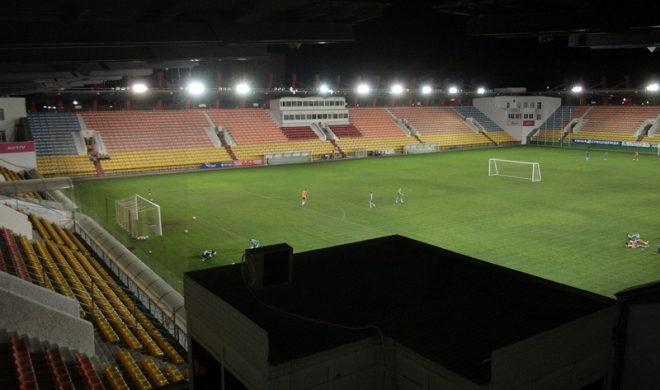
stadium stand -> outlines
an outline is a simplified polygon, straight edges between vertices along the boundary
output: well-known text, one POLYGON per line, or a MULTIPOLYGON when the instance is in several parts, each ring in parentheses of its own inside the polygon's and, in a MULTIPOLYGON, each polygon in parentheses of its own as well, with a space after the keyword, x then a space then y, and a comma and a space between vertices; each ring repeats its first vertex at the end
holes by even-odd
POLYGON ((344 124, 340 125, 329 125, 330 130, 338 137, 341 138, 347 137, 354 138, 361 137, 364 135, 352 124, 344 124))
POLYGON ((137 111, 86 111, 82 113, 87 128, 101 132, 104 142, 109 154, 113 155, 118 152, 134 152, 160 150, 199 148, 208 148, 214 146, 203 128, 211 126, 201 110, 170 110, 148 111, 135 110, 137 111))
POLYGON ((452 106, 452 108, 458 112, 463 118, 473 118, 488 132, 500 132, 504 131, 501 127, 494 122, 474 106, 452 106))
POLYGON ((321 157, 332 153, 333 147, 331 143, 326 141, 322 141, 317 138, 316 140, 271 144, 241 145, 233 146, 232 150, 238 160, 248 160, 263 159, 266 153, 274 153, 294 151, 311 151, 314 158, 323 158, 321 157))
POLYGON ((630 107, 614 106, 593 106, 585 115, 586 122, 578 133, 587 132, 591 133, 596 132, 613 133, 634 135, 639 126, 646 120, 653 120, 660 115, 660 108, 656 106, 634 106, 630 107))
POLYGON ((312 130, 310 126, 297 126, 295 127, 281 127, 281 129, 289 141, 297 141, 318 139, 317 134, 312 130))
POLYGON ((395 119, 387 109, 383 108, 349 108, 349 120, 360 132, 365 138, 381 138, 404 137, 405 135, 394 123, 395 119))
POLYGON ((467 134, 475 132, 467 126, 460 114, 450 107, 390 107, 388 110, 396 117, 400 119, 407 119, 419 134, 421 136, 448 134, 467 134))
POLYGON ((38 157, 46 156, 67 155, 74 155, 78 154, 71 132, 80 132, 81 127, 76 114, 69 112, 28 112, 27 116, 35 143, 38 157))
POLYGON ((272 119, 266 110, 262 109, 215 109, 206 111, 216 126, 224 126, 232 136, 237 145, 274 144, 287 142, 288 140, 282 131, 272 119))

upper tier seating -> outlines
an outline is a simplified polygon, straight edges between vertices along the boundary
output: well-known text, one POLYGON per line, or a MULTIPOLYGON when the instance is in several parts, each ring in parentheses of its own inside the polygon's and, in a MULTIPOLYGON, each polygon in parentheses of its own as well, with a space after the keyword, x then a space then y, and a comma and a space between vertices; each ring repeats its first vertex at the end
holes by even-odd
POLYGON ((71 132, 79 132, 81 129, 77 114, 64 112, 28 112, 27 116, 30 127, 35 143, 37 156, 70 155, 77 155, 77 150, 71 132))
POLYGON ((578 118, 584 113, 584 107, 572 106, 561 106, 556 110, 554 111, 546 121, 541 125, 540 129, 555 130, 562 130, 568 123, 571 119, 578 118), (580 112, 576 110, 581 109, 580 112))
POLYGON ((287 138, 282 131, 272 119, 266 110, 262 109, 215 109, 206 111, 216 126, 224 126, 233 138, 237 145, 271 144, 288 142, 287 138))
POLYGON ((388 109, 393 115, 400 119, 407 119, 410 124, 422 135, 461 134, 467 134, 475 132, 467 126, 460 114, 450 107, 392 107, 388 109))
POLYGON ((297 126, 295 127, 282 127, 281 129, 286 137, 291 141, 299 141, 319 139, 317 135, 310 126, 297 126))
POLYGON ((349 108, 349 121, 361 132, 364 137, 371 138, 378 138, 401 137, 407 136, 394 124, 395 118, 384 108, 349 108))
POLYGON ((212 143, 204 129, 211 126, 201 110, 161 110, 145 111, 137 110, 135 111, 87 111, 82 113, 87 128, 101 132, 106 147, 110 155, 116 152, 134 152, 152 150, 201 148, 212 147, 212 143))
POLYGON ((329 125, 330 130, 339 138, 348 137, 354 138, 357 137, 361 137, 364 135, 352 124, 343 124, 339 125, 329 125))
POLYGON ((655 119, 660 113, 660 107, 656 106, 592 106, 584 118, 589 121, 580 129, 579 133, 584 131, 589 132, 598 132, 617 133, 633 135, 640 125, 647 119, 655 119))

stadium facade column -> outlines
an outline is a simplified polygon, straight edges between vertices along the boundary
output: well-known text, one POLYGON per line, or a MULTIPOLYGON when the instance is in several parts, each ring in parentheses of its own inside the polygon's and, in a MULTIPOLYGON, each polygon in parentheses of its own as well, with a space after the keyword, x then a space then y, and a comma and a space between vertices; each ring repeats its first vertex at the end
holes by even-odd
MULTIPOLYGON (((374 91, 378 90, 380 87, 380 76, 376 75, 374 79, 374 91)), ((371 103, 371 107, 377 107, 377 95, 375 92, 371 103)))
POLYGON ((57 103, 57 110, 58 112, 62 112, 64 110, 63 105, 63 100, 61 99, 59 99, 57 103))
MULTIPOLYGON (((273 86, 273 75, 271 72, 268 77, 267 85, 267 89, 270 90, 272 90, 273 86)), ((265 109, 270 109, 270 99, 266 97, 264 97, 264 105, 265 109)))
MULTIPOLYGON (((128 89, 132 88, 132 77, 130 76, 126 76, 126 86, 128 89)), ((125 103, 125 109, 127 110, 131 110, 131 101, 128 97, 125 103)), ((131 95, 126 95, 129 96, 131 95)))
MULTIPOLYGON (((582 106, 586 105, 586 96, 584 96, 583 94, 580 96, 579 105, 582 106)), ((579 79, 579 84, 580 86, 584 86, 584 80, 581 76, 579 79)))
MULTIPOLYGON (((625 78, 625 83, 626 89, 630 89, 632 88, 631 84, 631 80, 630 75, 626 75, 625 78)), ((626 105, 631 105, 633 104, 632 99, 633 98, 627 97, 626 100, 626 105)))
MULTIPOLYGON (((356 107, 358 106, 358 94, 354 94, 353 106, 356 107)), ((356 86, 359 86, 361 83, 361 76, 357 76, 356 82, 356 86)))
MULTIPOLYGON (((416 77, 412 77, 411 80, 409 89, 413 90, 413 92, 416 88, 416 77)), ((409 95, 405 105, 408 106, 412 106, 412 98, 410 94, 409 95)))
MULTIPOLYGON (((651 100, 651 104, 654 105, 658 105, 658 99, 657 97, 653 97, 651 100)), ((653 74, 651 76, 651 83, 656 83, 656 76, 657 75, 653 74)))
POLYGON ((290 87, 291 88, 294 90, 296 89, 297 80, 297 76, 296 74, 292 74, 291 78, 291 82, 290 87))
POLYGON ((30 111, 32 112, 36 112, 36 101, 34 100, 30 100, 30 111))
POLYGON ((341 77, 340 75, 336 75, 335 78, 335 91, 338 91, 340 89, 341 81, 341 77))
MULTIPOLYGON (((222 87, 222 74, 221 72, 217 72, 216 75, 216 84, 215 82, 216 91, 219 91, 222 87)), ((217 97, 214 102, 214 108, 220 108, 220 101, 219 97, 217 97)))
MULTIPOLYGON (((470 81, 470 90, 473 91, 475 90, 476 80, 477 79, 473 78, 470 81)), ((465 105, 470 106, 472 105, 472 98, 467 98, 465 101, 465 105)))
MULTIPOLYGON (((430 99, 428 96, 424 101, 423 105, 425 106, 429 106, 430 100, 430 99)), ((434 80, 435 79, 431 78, 428 81, 428 85, 432 87, 430 88, 433 88, 433 84, 434 80)))
MULTIPOLYGON (((570 95, 565 95, 563 98, 562 106, 563 105, 571 105, 572 101, 570 95)), ((565 77, 564 80, 563 86, 565 90, 569 89, 569 81, 567 77, 565 77)))
MULTIPOLYGON (((607 90, 607 78, 606 76, 602 76, 601 79, 601 89, 605 90, 606 88, 607 90)), ((602 104, 605 105, 609 105, 609 101, 607 96, 604 96, 602 99, 602 104)))
POLYGON ((449 84, 449 79, 447 78, 445 78, 442 89, 443 91, 443 96, 440 101, 440 106, 445 106, 446 102, 446 94, 449 84))
MULTIPOLYGON (((163 88, 164 74, 163 70, 159 70, 157 74, 157 88, 160 90, 164 89, 163 88)), ((156 102, 156 109, 161 110, 162 108, 162 100, 160 97, 156 102)))
MULTIPOLYGON (((391 94, 391 98, 388 104, 389 104, 390 107, 394 107, 396 102, 395 103, 395 98, 394 94, 391 94)), ((398 77, 394 77, 392 81, 392 85, 398 84, 398 77)))

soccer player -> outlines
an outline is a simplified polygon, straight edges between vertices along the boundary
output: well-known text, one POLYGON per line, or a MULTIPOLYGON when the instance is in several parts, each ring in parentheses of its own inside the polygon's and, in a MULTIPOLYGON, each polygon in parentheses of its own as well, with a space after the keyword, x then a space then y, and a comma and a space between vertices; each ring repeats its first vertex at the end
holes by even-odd
POLYGON ((216 255, 216 251, 212 250, 205 250, 203 253, 202 257, 202 261, 205 261, 209 259, 213 256, 216 255))
POLYGON ((149 201, 153 201, 153 197, 151 189, 149 189, 148 192, 148 199, 149 201))
POLYGON ((639 157, 639 152, 635 152, 634 156, 634 160, 635 160, 637 161, 639 157))
POLYGON ((304 206, 306 204, 307 198, 307 191, 305 188, 302 192, 302 205, 304 206))
POLYGON ((604 155, 604 160, 607 161, 608 159, 608 152, 606 151, 604 155))
POLYGON ((258 248, 260 246, 260 242, 258 240, 254 239, 250 239, 249 241, 251 245, 251 248, 258 248))
POLYGON ((397 192, 395 203, 398 203, 400 201, 402 203, 404 203, 402 196, 403 196, 401 187, 399 188, 397 192))
POLYGON ((374 202, 374 196, 373 192, 370 191, 369 206, 371 208, 375 208, 376 206, 374 202))
POLYGON ((589 161, 590 153, 589 151, 586 151, 585 158, 586 156, 586 161, 589 161))

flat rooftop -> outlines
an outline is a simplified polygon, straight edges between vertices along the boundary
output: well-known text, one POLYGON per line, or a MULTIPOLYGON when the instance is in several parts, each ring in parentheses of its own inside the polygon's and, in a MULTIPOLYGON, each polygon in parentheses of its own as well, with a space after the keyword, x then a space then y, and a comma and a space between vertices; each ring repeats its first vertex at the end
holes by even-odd
POLYGON ((386 336, 420 355, 478 384, 485 384, 490 382, 490 360, 491 352, 612 306, 615 300, 495 265, 400 236, 396 235, 293 255, 293 279, 291 283, 268 287, 254 292, 260 300, 280 310, 271 309, 257 301, 243 281, 240 264, 190 272, 187 276, 241 312, 268 333, 270 342, 269 363, 275 365, 378 335, 375 329, 351 330, 304 320, 288 315, 284 311, 321 321, 350 327, 375 326, 386 336))

